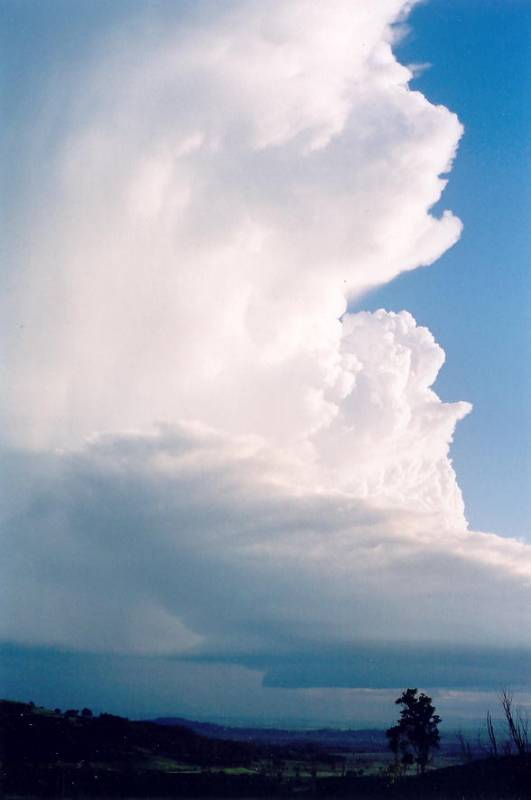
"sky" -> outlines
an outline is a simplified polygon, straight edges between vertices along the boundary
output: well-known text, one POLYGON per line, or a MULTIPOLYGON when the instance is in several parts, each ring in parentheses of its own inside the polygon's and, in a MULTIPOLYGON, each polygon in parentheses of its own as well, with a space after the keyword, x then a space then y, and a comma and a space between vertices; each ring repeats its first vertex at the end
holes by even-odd
POLYGON ((527 98, 529 6, 522 2, 404 2, 290 0, 274 8, 257 0, 182 2, 8 2, 2 6, 4 128, 0 138, 4 163, 1 435, 3 546, 0 626, 2 695, 57 706, 85 705, 133 716, 167 713, 200 718, 361 725, 391 722, 395 694, 408 684, 430 689, 444 718, 473 724, 508 684, 529 704, 531 543, 529 532, 529 340, 527 98))

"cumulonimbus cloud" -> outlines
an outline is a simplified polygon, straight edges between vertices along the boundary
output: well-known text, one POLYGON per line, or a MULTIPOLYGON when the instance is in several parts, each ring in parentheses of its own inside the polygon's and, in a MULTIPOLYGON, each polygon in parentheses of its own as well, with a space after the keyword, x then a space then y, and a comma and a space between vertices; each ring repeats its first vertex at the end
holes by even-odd
POLYGON ((456 115, 408 88, 411 72, 392 55, 393 40, 412 3, 293 0, 271 7, 257 0, 236 0, 141 14, 125 30, 105 35, 95 55, 45 98, 60 134, 51 151, 37 141, 27 157, 40 179, 22 210, 32 241, 11 248, 11 263, 26 276, 5 302, 5 362, 12 380, 2 402, 3 438, 12 476, 5 512, 7 549, 16 554, 3 587, 11 621, 3 623, 2 638, 88 649, 248 657, 250 653, 277 653, 290 642, 392 641, 403 630, 411 640, 464 641, 522 641, 522 608, 527 608, 531 561, 527 545, 467 531, 463 502, 448 453, 455 425, 471 409, 467 403, 442 403, 432 388, 445 355, 407 312, 346 313, 349 299, 416 267, 430 264, 458 239, 462 225, 451 213, 429 214, 443 190, 462 130, 456 115))

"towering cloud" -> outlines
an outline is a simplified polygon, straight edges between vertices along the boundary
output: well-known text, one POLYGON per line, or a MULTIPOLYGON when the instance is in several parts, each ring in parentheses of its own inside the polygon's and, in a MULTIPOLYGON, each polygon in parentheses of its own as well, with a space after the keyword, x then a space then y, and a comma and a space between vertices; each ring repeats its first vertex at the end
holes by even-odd
POLYGON ((18 207, 29 237, 11 247, 12 274, 23 276, 4 305, 5 361, 11 381, 2 401, 3 439, 11 480, 6 501, 6 547, 19 553, 3 583, 11 622, 4 621, 3 638, 81 648, 243 659, 261 654, 263 670, 286 648, 394 640, 402 629, 413 641, 488 641, 500 627, 507 642, 518 643, 531 559, 526 546, 467 531, 462 500, 448 453, 456 422, 470 410, 467 403, 442 403, 432 388, 445 354, 407 312, 347 313, 349 300, 407 270, 432 263, 459 238, 461 224, 448 210, 438 219, 429 210, 441 196, 462 129, 455 115, 408 88, 411 72, 393 56, 392 46, 411 1, 291 0, 273 5, 257 0, 150 7, 103 37, 97 50, 43 95, 43 114, 31 120, 34 140, 24 168, 35 177, 18 207), (456 580, 474 587, 475 601, 455 599, 456 580), (486 620, 476 610, 494 597, 498 606, 486 620))
POLYGON ((63 130, 42 175, 30 218, 31 242, 24 255, 27 278, 14 304, 25 325, 11 340, 10 431, 33 444, 72 445, 96 431, 146 427, 155 422, 194 418, 233 433, 255 433, 280 442, 299 440, 328 425, 354 383, 356 369, 339 319, 346 309, 347 298, 439 256, 458 236, 461 224, 447 212, 438 220, 428 214, 445 185, 439 174, 448 169, 462 128, 454 115, 407 88, 410 73, 391 55, 392 23, 403 10, 404 2, 382 2, 376 13, 368 4, 339 0, 322 5, 306 0, 278 4, 273 14, 266 4, 247 2, 201 3, 187 16, 175 8, 170 19, 138 20, 127 33, 108 37, 91 63, 81 65, 78 82, 60 86, 54 130, 63 130))

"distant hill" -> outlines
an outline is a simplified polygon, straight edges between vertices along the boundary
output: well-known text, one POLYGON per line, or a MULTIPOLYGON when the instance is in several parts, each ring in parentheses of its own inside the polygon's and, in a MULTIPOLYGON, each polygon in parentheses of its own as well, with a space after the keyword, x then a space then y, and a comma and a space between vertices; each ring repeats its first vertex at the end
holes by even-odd
MULTIPOLYGON (((289 746, 317 745, 328 750, 364 753, 388 753, 388 742, 384 729, 346 729, 322 728, 311 730, 294 730, 269 727, 229 726, 171 716, 154 718, 150 721, 163 726, 181 726, 186 727, 203 736, 222 740, 244 742, 260 745, 289 746)), ((442 733, 440 752, 449 755, 461 756, 463 748, 462 739, 457 731, 448 730, 442 733)), ((468 753, 475 758, 484 757, 488 754, 474 736, 467 741, 468 753)))
POLYGON ((281 746, 291 745, 315 744, 328 748, 345 748, 349 750, 355 749, 361 752, 387 752, 388 746, 385 731, 376 729, 358 730, 343 730, 326 728, 311 730, 293 730, 272 728, 250 727, 235 727, 191 720, 179 717, 159 717, 150 721, 162 726, 184 726, 203 736, 222 740, 281 746))

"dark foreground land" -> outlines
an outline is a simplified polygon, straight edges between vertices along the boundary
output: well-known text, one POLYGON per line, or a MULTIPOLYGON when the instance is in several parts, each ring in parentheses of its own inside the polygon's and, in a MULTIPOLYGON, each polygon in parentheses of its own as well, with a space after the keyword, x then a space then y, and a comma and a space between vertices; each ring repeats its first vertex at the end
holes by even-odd
MULTIPOLYGON (((531 758, 514 756, 497 759, 482 759, 431 770, 425 775, 395 776, 390 758, 383 750, 384 739, 373 732, 319 732, 307 733, 273 732, 258 737, 245 732, 246 741, 237 741, 233 730, 224 729, 224 738, 201 734, 182 724, 131 721, 109 714, 94 716, 86 709, 82 712, 51 710, 11 701, 0 701, 1 761, 2 792, 4 797, 127 798, 226 798, 306 797, 410 800, 531 800, 531 758)), ((438 764, 452 764, 449 756, 438 764)))

